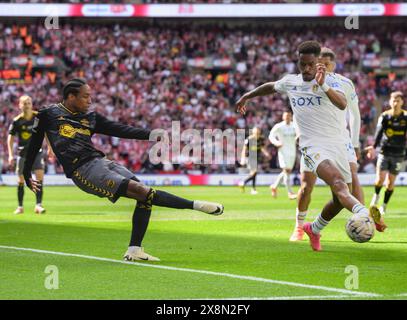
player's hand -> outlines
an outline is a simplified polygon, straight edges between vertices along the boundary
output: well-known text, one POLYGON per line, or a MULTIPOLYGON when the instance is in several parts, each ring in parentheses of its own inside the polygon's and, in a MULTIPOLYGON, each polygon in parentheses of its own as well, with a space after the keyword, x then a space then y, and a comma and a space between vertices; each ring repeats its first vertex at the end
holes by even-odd
POLYGON ((30 178, 29 181, 30 181, 30 185, 28 187, 35 193, 39 192, 40 191, 41 183, 38 181, 34 179, 30 178))
POLYGON ((364 151, 367 152, 367 157, 368 159, 372 159, 375 158, 376 152, 375 153, 375 148, 373 146, 369 146, 365 148, 364 151))
POLYGON ((10 166, 14 164, 15 160, 14 156, 9 156, 8 161, 8 162, 10 166))
POLYGON ((326 67, 324 64, 318 63, 316 64, 317 72, 315 78, 319 86, 321 86, 325 83, 326 67))
POLYGON ((277 148, 281 148, 283 146, 282 142, 278 142, 273 145, 277 148))
POLYGON ((11 168, 13 170, 15 166, 15 160, 14 156, 9 156, 8 161, 9 165, 11 168))
POLYGON ((248 100, 244 95, 237 101, 236 106, 237 104, 237 112, 238 112, 243 115, 246 113, 247 107, 246 109, 246 104, 248 100))

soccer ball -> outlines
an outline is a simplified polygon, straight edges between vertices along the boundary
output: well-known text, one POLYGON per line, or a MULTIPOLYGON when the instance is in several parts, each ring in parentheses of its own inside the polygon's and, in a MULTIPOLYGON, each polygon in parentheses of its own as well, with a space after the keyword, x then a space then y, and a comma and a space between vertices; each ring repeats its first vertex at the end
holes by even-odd
POLYGON ((349 219, 346 224, 346 232, 350 239, 356 242, 362 243, 367 242, 373 238, 375 229, 374 221, 368 216, 364 214, 353 214, 349 219))

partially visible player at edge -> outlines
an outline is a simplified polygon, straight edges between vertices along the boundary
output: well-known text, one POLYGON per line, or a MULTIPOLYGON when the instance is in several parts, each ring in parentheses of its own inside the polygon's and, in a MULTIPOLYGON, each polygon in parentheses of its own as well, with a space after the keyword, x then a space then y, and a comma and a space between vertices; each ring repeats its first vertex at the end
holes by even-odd
POLYGON ((264 139, 261 134, 261 130, 255 126, 252 130, 252 134, 246 139, 244 145, 242 149, 241 158, 241 162, 240 162, 242 166, 246 165, 249 171, 249 176, 243 181, 239 182, 239 186, 243 193, 245 190, 245 186, 248 182, 252 181, 251 195, 257 195, 256 184, 256 180, 258 169, 258 163, 260 160, 263 153, 267 157, 271 157, 265 148, 265 144, 264 139))
POLYGON ((386 213, 387 205, 394 191, 396 178, 402 168, 405 156, 406 148, 407 118, 407 111, 403 110, 404 102, 403 92, 397 91, 390 94, 389 104, 391 109, 382 113, 379 117, 375 137, 374 145, 370 146, 365 149, 368 153, 368 158, 374 158, 375 154, 375 148, 380 147, 380 153, 377 160, 376 170, 375 191, 370 205, 377 206, 379 201, 381 189, 386 178, 387 182, 383 203, 379 210, 382 215, 386 213))
MULTIPOLYGON (((8 160, 11 167, 16 167, 16 173, 18 176, 17 197, 18 201, 18 206, 14 213, 16 214, 20 214, 24 213, 23 203, 24 197, 24 181, 23 170, 25 161, 27 154, 27 147, 32 135, 32 130, 35 116, 37 115, 37 112, 33 110, 33 106, 31 97, 24 95, 19 98, 19 108, 21 112, 18 116, 14 118, 9 128, 9 133, 7 141, 8 151, 9 155, 8 160), (18 136, 18 156, 16 161, 13 150, 15 136, 18 136)), ((34 160, 33 166, 32 167, 35 173, 36 178, 40 183, 40 188, 36 195, 36 205, 33 211, 38 214, 42 214, 46 211, 42 205, 43 191, 44 163, 42 149, 40 149, 34 160)))
POLYGON ((132 220, 132 230, 130 242, 128 249, 124 256, 126 261, 141 260, 159 261, 159 259, 146 253, 141 245, 148 226, 153 205, 181 209, 188 209, 201 211, 213 215, 219 215, 223 213, 223 205, 202 201, 192 201, 175 196, 169 193, 151 188, 142 184, 133 173, 123 166, 106 159, 104 154, 93 146, 91 139, 92 135, 96 133, 130 139, 149 140, 150 130, 136 128, 109 120, 96 112, 89 110, 91 103, 91 89, 84 79, 76 78, 67 82, 63 88, 63 102, 41 109, 36 117, 32 138, 28 146, 26 162, 24 168, 24 177, 27 184, 34 192, 38 192, 41 187, 40 183, 31 177, 31 169, 46 133, 53 151, 61 164, 67 177, 72 179, 79 188, 88 193, 107 198, 114 203, 121 197, 131 198, 137 201, 132 220))
MULTIPOLYGON (((349 79, 339 74, 334 73, 336 66, 336 55, 331 49, 324 47, 321 51, 319 62, 325 65, 327 72, 331 73, 336 77, 342 85, 347 101, 347 111, 344 115, 349 116, 349 131, 345 127, 343 131, 346 141, 347 156, 352 174, 352 194, 364 205, 364 199, 363 192, 357 175, 358 169, 357 159, 359 154, 359 138, 361 122, 358 98, 353 82, 349 79)), ((298 199, 296 211, 296 223, 294 231, 290 237, 290 241, 302 241, 304 233, 303 227, 311 199, 311 193, 316 182, 317 176, 311 171, 307 167, 304 163, 304 157, 301 157, 300 171, 301 173, 301 186, 298 192, 298 199)))
POLYGON ((284 112, 282 118, 284 120, 274 125, 269 134, 269 140, 274 146, 278 148, 278 156, 279 166, 282 170, 274 183, 270 186, 271 192, 273 197, 277 197, 277 190, 282 179, 287 189, 288 199, 293 200, 297 198, 296 194, 292 191, 291 186, 290 175, 294 166, 296 157, 296 130, 293 122, 292 121, 292 116, 291 112, 284 112))
MULTIPOLYGON (((237 111, 243 114, 246 112, 246 104, 249 99, 276 93, 287 93, 294 115, 299 134, 299 144, 307 167, 330 186, 332 193, 332 198, 325 206, 313 223, 305 223, 303 227, 305 233, 309 236, 312 249, 316 251, 322 250, 320 242, 320 233, 344 207, 355 214, 368 216, 370 211, 351 194, 351 184, 352 178, 345 145, 346 141, 343 133, 347 103, 342 84, 332 75, 326 72, 326 66, 318 62, 321 49, 320 43, 314 41, 305 41, 298 47, 298 67, 301 73, 285 75, 280 81, 266 83, 243 95, 237 102, 237 111)), ((380 219, 380 213, 372 207, 370 214, 375 220, 380 219)))

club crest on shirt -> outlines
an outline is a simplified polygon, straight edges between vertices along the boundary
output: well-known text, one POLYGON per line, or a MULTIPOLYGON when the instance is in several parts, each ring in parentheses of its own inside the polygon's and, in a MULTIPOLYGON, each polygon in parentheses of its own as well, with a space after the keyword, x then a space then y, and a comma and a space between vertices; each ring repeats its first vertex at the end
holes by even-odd
POLYGON ((106 185, 110 188, 113 188, 115 186, 115 182, 113 180, 109 179, 106 181, 106 185))
POLYGON ((23 132, 21 135, 21 137, 23 140, 27 140, 31 137, 31 133, 27 132, 23 132))
POLYGON ((316 84, 312 86, 312 92, 314 92, 314 93, 318 92, 318 90, 319 86, 316 84))

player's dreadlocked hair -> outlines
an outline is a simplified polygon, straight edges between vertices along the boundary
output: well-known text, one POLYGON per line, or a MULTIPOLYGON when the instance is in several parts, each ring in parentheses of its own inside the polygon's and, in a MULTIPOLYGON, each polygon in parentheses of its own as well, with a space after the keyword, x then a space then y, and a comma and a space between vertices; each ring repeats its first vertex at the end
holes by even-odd
POLYGON ((65 83, 65 84, 63 88, 63 98, 64 100, 68 98, 69 94, 77 95, 79 91, 82 86, 87 84, 85 79, 81 78, 74 78, 65 83))
POLYGON ((319 56, 321 52, 321 47, 318 41, 305 41, 300 44, 298 48, 298 54, 314 54, 315 56, 319 56))
POLYGON ((321 50, 320 56, 323 57, 328 57, 332 60, 330 61, 335 61, 336 57, 335 53, 329 48, 325 47, 324 46, 321 50))

